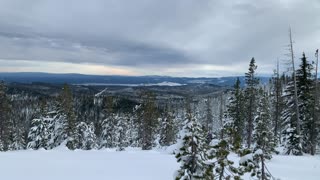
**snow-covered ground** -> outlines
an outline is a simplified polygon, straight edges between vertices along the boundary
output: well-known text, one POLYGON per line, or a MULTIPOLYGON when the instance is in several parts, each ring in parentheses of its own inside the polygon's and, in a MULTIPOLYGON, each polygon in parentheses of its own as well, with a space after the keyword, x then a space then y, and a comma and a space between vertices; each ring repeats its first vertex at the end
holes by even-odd
MULTIPOLYGON (((0 178, 6 180, 86 180, 94 180, 98 179, 113 180, 169 180, 173 179, 173 173, 179 167, 173 155, 168 154, 164 152, 152 151, 128 150, 130 151, 117 152, 109 150, 91 151, 70 151, 62 149, 47 151, 42 150, 36 151, 28 151, 4 152, 0 153, 0 170, 1 168, 0 178)), ((274 176, 283 180, 320 180, 320 156, 305 156, 301 157, 289 156, 274 156, 271 162, 268 162, 268 167, 274 176)), ((237 159, 233 155, 231 159, 237 159)))
POLYGON ((146 86, 183 86, 187 84, 182 84, 173 82, 169 82, 165 81, 164 82, 156 83, 146 83, 130 84, 125 84, 109 83, 90 83, 74 84, 75 85, 92 86, 127 86, 131 87, 146 86))

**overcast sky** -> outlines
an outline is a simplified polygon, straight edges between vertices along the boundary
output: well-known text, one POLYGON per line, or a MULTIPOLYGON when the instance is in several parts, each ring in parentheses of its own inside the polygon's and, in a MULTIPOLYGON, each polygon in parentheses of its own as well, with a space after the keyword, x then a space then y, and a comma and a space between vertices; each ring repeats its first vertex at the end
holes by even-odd
POLYGON ((200 76, 208 77, 238 75, 246 72, 251 58, 255 57, 260 74, 271 74, 278 58, 284 67, 287 50, 289 25, 293 32, 295 54, 298 60, 304 50, 310 60, 314 60, 314 51, 320 47, 320 0, 314 0, 208 0, 80 0, 0 0, 0 72, 44 72, 67 73, 101 74, 140 75, 200 76))

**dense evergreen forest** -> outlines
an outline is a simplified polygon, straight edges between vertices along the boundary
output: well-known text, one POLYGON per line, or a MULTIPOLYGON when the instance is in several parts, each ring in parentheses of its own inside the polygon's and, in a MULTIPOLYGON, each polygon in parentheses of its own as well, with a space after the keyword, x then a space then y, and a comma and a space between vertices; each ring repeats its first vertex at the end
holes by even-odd
POLYGON ((181 168, 176 175, 177 179, 190 179, 194 178, 207 179, 239 179, 246 171, 261 179, 270 179, 271 175, 265 166, 264 161, 272 158, 272 154, 279 153, 291 155, 316 154, 319 143, 319 104, 317 80, 317 68, 316 64, 303 53, 300 59, 300 64, 295 70, 283 73, 279 73, 279 65, 267 84, 260 83, 256 73, 258 67, 254 58, 250 61, 248 71, 245 75, 245 84, 241 84, 239 77, 235 82, 234 86, 227 91, 221 91, 218 96, 196 98, 192 94, 179 100, 170 98, 164 103, 159 103, 157 95, 151 91, 141 91, 138 101, 101 93, 94 95, 73 95, 72 86, 65 84, 60 93, 46 96, 37 96, 31 95, 26 92, 17 94, 13 92, 8 93, 5 82, 0 83, 0 151, 31 149, 44 149, 49 150, 62 145, 71 150, 79 149, 88 150, 94 149, 113 148, 121 151, 128 147, 138 147, 147 150, 175 145, 180 149, 175 153, 177 159, 181 164, 181 168), (234 166, 234 162, 226 158, 230 152, 237 153, 241 157, 240 166, 234 166), (213 172, 209 170, 214 168, 213 172))

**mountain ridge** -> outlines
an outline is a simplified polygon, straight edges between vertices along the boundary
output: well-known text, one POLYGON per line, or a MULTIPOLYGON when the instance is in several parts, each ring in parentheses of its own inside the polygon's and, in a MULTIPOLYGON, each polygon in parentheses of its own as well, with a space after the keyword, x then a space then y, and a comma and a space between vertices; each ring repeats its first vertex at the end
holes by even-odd
MULTIPOLYGON (((137 76, 115 75, 93 75, 73 73, 65 73, 61 74, 57 73, 33 72, 0 72, 0 80, 10 83, 16 82, 19 83, 25 83, 29 84, 32 83, 47 83, 60 84, 64 83, 75 84, 88 84, 92 83, 99 84, 131 84, 154 84, 166 82, 173 83, 182 84, 212 84, 224 86, 228 86, 233 85, 237 77, 239 77, 243 85, 244 83, 244 76, 236 76, 214 77, 181 77, 165 76, 153 75, 137 76)), ((270 77, 261 76, 260 79, 263 83, 267 81, 270 77)))

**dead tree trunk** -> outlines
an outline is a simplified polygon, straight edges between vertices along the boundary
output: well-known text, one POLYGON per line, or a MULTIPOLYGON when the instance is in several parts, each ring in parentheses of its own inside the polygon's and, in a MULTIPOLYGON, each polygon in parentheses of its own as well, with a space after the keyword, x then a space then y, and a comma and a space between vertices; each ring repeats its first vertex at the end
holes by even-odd
POLYGON ((293 44, 291 28, 289 30, 290 47, 290 51, 292 66, 293 71, 294 87, 294 95, 295 103, 296 117, 297 133, 299 136, 299 141, 301 144, 301 124, 300 120, 299 105, 298 101, 297 84, 295 68, 294 57, 293 44))

